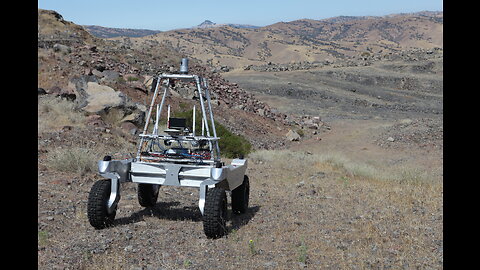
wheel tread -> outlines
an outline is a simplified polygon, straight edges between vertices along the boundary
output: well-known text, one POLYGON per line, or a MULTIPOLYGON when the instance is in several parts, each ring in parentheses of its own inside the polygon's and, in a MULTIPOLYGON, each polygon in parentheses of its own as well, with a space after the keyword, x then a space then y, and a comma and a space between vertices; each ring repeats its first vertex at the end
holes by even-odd
POLYGON ((138 186, 137 192, 139 204, 144 207, 151 207, 155 206, 156 203, 158 198, 158 189, 156 193, 155 194, 153 184, 145 184, 140 183, 138 186))
POLYGON ((218 238, 222 236, 226 233, 226 207, 226 196, 224 188, 213 188, 207 190, 203 219, 204 231, 208 238, 218 238), (224 211, 223 216, 222 215, 222 210, 224 211))
POLYGON ((234 189, 231 194, 232 200, 232 212, 235 214, 240 214, 244 213, 248 210, 249 198, 249 179, 247 175, 244 175, 244 180, 241 185, 234 189))
POLYGON ((97 229, 101 229, 112 225, 116 212, 115 210, 112 214, 108 214, 107 207, 108 199, 110 194, 111 186, 111 180, 100 180, 95 182, 90 191, 88 199, 87 210, 88 219, 91 225, 97 229))

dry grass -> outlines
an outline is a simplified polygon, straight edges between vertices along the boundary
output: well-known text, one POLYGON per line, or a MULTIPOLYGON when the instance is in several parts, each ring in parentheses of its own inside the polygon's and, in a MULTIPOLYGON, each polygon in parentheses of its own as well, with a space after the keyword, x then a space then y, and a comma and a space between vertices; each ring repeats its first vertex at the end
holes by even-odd
POLYGON ((78 142, 72 142, 72 145, 54 148, 50 150, 46 155, 45 163, 48 168, 56 171, 76 173, 80 176, 84 176, 85 174, 97 172, 97 161, 102 159, 105 155, 110 155, 115 159, 121 159, 130 157, 136 150, 135 146, 120 136, 111 136, 109 144, 101 144, 97 143, 93 144, 88 141, 78 142))
MULTIPOLYGON (((251 183, 250 209, 247 214, 232 217, 228 223, 229 235, 215 240, 205 239, 202 224, 189 209, 195 209, 197 204, 196 192, 163 186, 159 205, 149 214, 140 217, 144 226, 134 222, 121 223, 107 230, 93 230, 85 219, 80 219, 72 213, 72 218, 55 217, 54 223, 65 222, 61 230, 53 231, 49 240, 58 248, 61 242, 66 247, 84 248, 85 253, 82 259, 66 248, 62 248, 70 261, 77 261, 86 269, 130 269, 141 266, 150 268, 181 269, 294 269, 306 267, 310 269, 440 269, 443 261, 443 215, 442 186, 436 182, 421 185, 373 178, 371 171, 366 178, 358 170, 347 158, 333 155, 317 156, 299 152, 277 151, 260 151, 251 153, 247 172, 251 183), (102 243, 108 243, 108 249, 102 253, 91 253, 98 245, 100 238, 102 243), (86 233, 81 233, 65 242, 64 237, 79 228, 86 233), (128 228, 134 237, 126 241, 125 233, 128 228), (126 246, 131 246, 136 252, 125 251, 126 246)), ((117 218, 124 221, 146 210, 137 205, 135 188, 125 184, 117 218)), ((90 185, 86 185, 72 190, 64 190, 60 193, 73 201, 83 199, 90 185)), ((46 194, 57 194, 63 187, 57 186, 40 186, 46 194)), ((42 260, 53 259, 55 255, 54 249, 46 249, 42 254, 42 260)), ((43 204, 55 202, 47 199, 43 204)))
POLYGON ((74 147, 70 148, 60 148, 54 149, 48 152, 47 157, 47 166, 51 169, 63 172, 72 172, 81 175, 91 172, 95 172, 97 168, 96 166, 97 154, 93 149, 86 148, 80 147, 74 147))
POLYGON ((253 189, 261 189, 261 197, 253 198, 254 203, 269 208, 261 218, 263 225, 258 224, 256 229, 251 228, 245 233, 236 233, 236 237, 245 242, 247 237, 256 239, 256 247, 271 255, 282 266, 303 262, 314 267, 341 269, 364 269, 392 267, 397 268, 433 268, 440 267, 443 260, 442 250, 443 186, 441 182, 432 181, 427 173, 418 173, 416 168, 392 168, 391 172, 368 165, 356 163, 343 156, 334 153, 318 155, 287 151, 258 151, 250 155, 250 159, 253 163, 250 170, 257 172, 251 177, 253 189))
MULTIPOLYGON (((67 136, 68 140, 60 145, 55 143, 45 148, 49 151, 42 162, 50 169, 62 172, 69 172, 78 174, 82 176, 87 173, 96 172, 97 168, 96 162, 106 155, 122 155, 122 159, 128 153, 135 153, 136 147, 124 137, 112 134, 100 134, 100 131, 91 130, 86 127, 86 117, 84 113, 76 110, 73 102, 58 97, 48 96, 39 97, 38 104, 38 133, 45 135, 55 136, 54 133, 59 131, 65 126, 69 126, 74 127, 75 132, 67 136), (104 141, 99 141, 100 136, 104 141)), ((114 121, 119 115, 112 113, 109 120, 114 121)), ((54 136, 52 140, 59 140, 58 134, 56 138, 54 136)))
POLYGON ((335 169, 340 170, 351 177, 359 177, 365 179, 376 181, 386 181, 413 184, 427 184, 436 181, 428 172, 420 168, 401 166, 392 167, 388 169, 376 167, 369 164, 357 162, 353 161, 339 153, 310 154, 305 152, 296 152, 289 150, 278 150, 274 151, 268 150, 260 150, 253 153, 249 156, 253 162, 268 163, 278 168, 290 168, 294 165, 298 166, 293 170, 301 169, 302 171, 314 173, 316 169, 330 167, 330 170, 335 169))
POLYGON ((66 126, 81 126, 84 124, 86 117, 82 112, 75 110, 75 106, 74 103, 59 97, 45 96, 38 99, 38 133, 46 132, 66 126))

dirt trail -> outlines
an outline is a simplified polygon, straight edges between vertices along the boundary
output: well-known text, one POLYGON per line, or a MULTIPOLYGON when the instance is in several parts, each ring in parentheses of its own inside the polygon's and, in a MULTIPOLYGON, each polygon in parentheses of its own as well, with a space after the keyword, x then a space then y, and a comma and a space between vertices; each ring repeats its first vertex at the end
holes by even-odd
POLYGON ((346 119, 329 122, 331 130, 314 136, 307 140, 298 143, 292 150, 307 151, 317 154, 338 154, 347 158, 353 162, 370 165, 380 169, 389 171, 393 168, 409 168, 421 171, 425 171, 437 181, 442 181, 443 171, 443 153, 441 148, 419 148, 417 144, 408 145, 404 145, 398 142, 392 137, 393 141, 389 141, 388 135, 383 135, 384 131, 392 127, 397 123, 403 121, 381 120, 350 120, 346 119), (379 146, 378 141, 383 141, 388 147, 383 147, 379 146))

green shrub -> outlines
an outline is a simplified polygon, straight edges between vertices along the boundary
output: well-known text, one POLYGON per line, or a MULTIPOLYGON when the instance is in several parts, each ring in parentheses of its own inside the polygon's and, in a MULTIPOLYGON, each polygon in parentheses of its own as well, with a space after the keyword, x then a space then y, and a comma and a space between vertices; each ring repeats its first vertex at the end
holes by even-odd
POLYGON ((305 263, 303 264, 307 263, 308 254, 307 253, 308 248, 303 240, 302 240, 301 244, 298 248, 298 262, 305 263))
POLYGON ((44 231, 38 231, 38 245, 41 246, 46 246, 48 243, 48 239, 49 237, 48 232, 44 231))
POLYGON ((221 152, 225 157, 230 158, 234 158, 242 156, 246 156, 250 152, 252 147, 250 143, 243 137, 239 135, 236 135, 230 132, 227 128, 220 124, 215 121, 216 130, 217 132, 217 136, 220 137, 219 145, 221 152))
POLYGON ((253 240, 249 240, 248 246, 249 244, 249 249, 250 253, 252 256, 257 254, 257 250, 256 250, 254 241, 253 240))

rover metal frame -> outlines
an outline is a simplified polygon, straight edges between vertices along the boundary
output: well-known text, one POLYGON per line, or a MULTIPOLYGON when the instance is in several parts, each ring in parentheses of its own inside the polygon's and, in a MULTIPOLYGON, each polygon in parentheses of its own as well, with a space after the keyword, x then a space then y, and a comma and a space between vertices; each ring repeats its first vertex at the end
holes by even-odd
MULTIPOLYGON (((123 160, 113 160, 106 158, 98 162, 99 175, 111 180, 110 196, 108 202, 108 213, 114 212, 120 199, 120 184, 126 182, 184 187, 194 187, 199 188, 199 195, 198 206, 203 216, 204 211, 207 188, 220 187, 230 192, 242 184, 247 166, 247 160, 242 158, 233 159, 230 165, 225 165, 221 160, 220 152, 211 103, 207 80, 196 75, 184 74, 163 74, 158 75, 151 103, 147 114, 144 128, 139 141, 136 157, 123 160), (198 136, 195 131, 195 106, 193 110, 193 132, 184 132, 173 129, 166 129, 164 134, 159 134, 159 120, 168 95, 171 80, 178 80, 195 83, 201 110, 202 134, 198 136), (208 146, 209 156, 194 155, 186 154, 180 158, 178 157, 173 158, 163 155, 161 151, 154 151, 155 147, 163 149, 160 143, 173 142, 181 144, 187 144, 208 146), (149 133, 148 129, 152 119, 154 108, 156 108, 156 115, 153 130, 149 133), (162 88, 161 100, 158 104, 159 88, 162 88)), ((167 123, 170 118, 170 111, 168 106, 167 123)))

